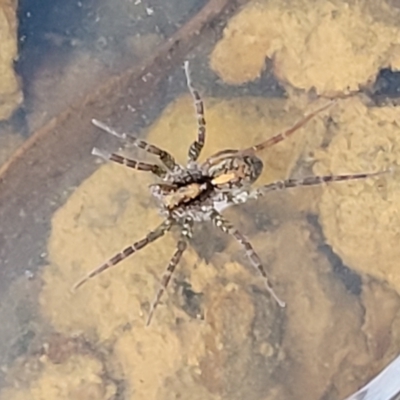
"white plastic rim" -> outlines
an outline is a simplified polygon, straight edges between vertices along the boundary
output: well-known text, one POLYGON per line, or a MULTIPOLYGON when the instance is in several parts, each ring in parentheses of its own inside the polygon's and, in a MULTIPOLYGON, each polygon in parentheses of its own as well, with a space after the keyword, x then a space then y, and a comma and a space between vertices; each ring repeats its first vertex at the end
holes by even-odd
POLYGON ((345 400, 394 400, 396 395, 400 394, 400 355, 395 360, 390 363, 385 369, 370 382, 368 384, 352 395, 346 398, 345 400))

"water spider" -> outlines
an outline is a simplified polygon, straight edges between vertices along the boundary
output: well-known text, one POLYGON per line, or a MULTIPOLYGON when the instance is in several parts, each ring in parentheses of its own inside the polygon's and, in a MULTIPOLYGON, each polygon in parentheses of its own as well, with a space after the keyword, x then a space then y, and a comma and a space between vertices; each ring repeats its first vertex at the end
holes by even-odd
POLYGON ((197 137, 189 147, 186 166, 180 165, 171 154, 155 146, 126 133, 120 133, 100 121, 93 120, 93 124, 101 129, 159 158, 159 164, 148 163, 126 158, 114 153, 105 152, 95 148, 92 154, 136 170, 152 172, 160 181, 150 186, 151 193, 156 199, 164 221, 140 240, 129 246, 89 273, 85 277, 75 284, 74 288, 78 288, 91 278, 116 265, 123 260, 161 237, 174 226, 180 227, 180 234, 175 251, 162 277, 160 287, 151 305, 147 323, 149 324, 156 308, 171 279, 173 273, 192 237, 193 225, 197 222, 211 221, 217 228, 232 236, 244 250, 250 262, 261 275, 265 283, 267 290, 279 306, 284 307, 284 303, 272 287, 260 258, 247 238, 220 213, 224 208, 257 199, 271 191, 302 186, 318 185, 324 183, 360 179, 376 175, 382 172, 341 175, 312 176, 301 179, 289 179, 278 181, 256 188, 251 187, 262 172, 263 164, 258 156, 259 152, 286 139, 314 117, 332 105, 334 101, 329 102, 304 117, 288 129, 260 143, 245 149, 237 150, 224 149, 211 156, 201 163, 197 161, 203 148, 206 137, 206 125, 203 102, 199 93, 192 85, 188 63, 185 61, 184 67, 188 88, 193 98, 197 117, 197 137))

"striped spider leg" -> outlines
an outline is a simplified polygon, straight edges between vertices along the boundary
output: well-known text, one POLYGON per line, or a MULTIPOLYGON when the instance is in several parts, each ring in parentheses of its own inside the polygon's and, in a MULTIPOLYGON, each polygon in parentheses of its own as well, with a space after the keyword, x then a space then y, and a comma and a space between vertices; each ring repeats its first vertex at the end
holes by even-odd
POLYGON ((194 103, 196 112, 198 129, 197 135, 197 139, 190 145, 188 153, 188 164, 197 161, 203 148, 205 143, 206 129, 206 124, 204 112, 204 105, 200 95, 198 91, 193 87, 190 75, 189 62, 185 60, 184 67, 186 78, 187 86, 192 96, 194 103))
MULTIPOLYGON (((177 163, 172 155, 166 151, 154 145, 150 144, 143 140, 137 138, 133 136, 126 133, 120 133, 113 129, 107 125, 95 119, 92 119, 92 123, 97 127, 114 136, 115 136, 129 144, 144 150, 145 151, 158 157, 160 160, 169 171, 179 171, 183 168, 177 163)), ((123 160, 124 158, 113 153, 108 156, 114 156, 115 160, 111 159, 109 160, 119 163, 127 165, 123 160)), ((99 155, 100 151, 96 148, 92 150, 92 154, 99 155)), ((100 157, 103 157, 104 153, 100 157)))
POLYGON ((292 126, 288 129, 275 135, 268 139, 258 144, 242 150, 223 150, 216 153, 207 159, 204 164, 204 168, 209 168, 213 164, 218 163, 219 159, 224 158, 227 152, 231 156, 235 153, 238 157, 249 156, 253 156, 258 152, 270 147, 288 138, 302 127, 313 118, 320 113, 335 104, 337 100, 331 100, 331 101, 312 112, 306 115, 292 126))
POLYGON ((226 219, 218 212, 215 209, 211 217, 212 221, 216 227, 220 229, 224 232, 234 237, 239 244, 243 247, 247 256, 251 262, 253 266, 257 269, 264 279, 265 284, 266 288, 272 297, 277 303, 282 308, 286 306, 285 302, 281 300, 275 292, 270 283, 261 261, 261 260, 248 239, 236 228, 226 219))
POLYGON ((116 163, 121 164, 130 168, 142 171, 147 171, 151 172, 157 176, 163 178, 167 175, 167 171, 158 165, 144 162, 140 162, 129 158, 124 157, 118 154, 106 152, 97 148, 93 148, 92 154, 101 158, 107 161, 112 161, 116 163))
POLYGON ((175 269, 187 247, 188 238, 189 240, 192 236, 193 220, 188 219, 182 222, 181 237, 177 243, 177 247, 166 269, 165 270, 160 283, 160 287, 151 305, 146 325, 148 326, 151 321, 156 308, 160 302, 161 297, 166 290, 175 269))
POLYGON ((312 112, 308 114, 294 124, 293 126, 286 130, 277 134, 266 140, 256 145, 250 147, 246 149, 240 150, 241 155, 242 153, 247 155, 256 153, 272 146, 288 138, 289 137, 313 118, 320 113, 330 107, 336 103, 336 100, 331 100, 331 101, 312 112))
POLYGON ((345 181, 355 180, 378 176, 390 172, 390 170, 386 170, 377 172, 334 175, 312 176, 298 179, 291 178, 274 182, 254 189, 249 189, 234 193, 226 193, 227 200, 227 204, 242 204, 248 201, 248 200, 257 199, 267 194, 268 192, 273 191, 299 187, 304 186, 317 186, 325 183, 345 181))
POLYGON ((155 230, 151 231, 142 239, 127 247, 120 252, 116 254, 103 264, 91 271, 84 277, 80 280, 73 286, 73 290, 77 289, 85 283, 90 279, 98 275, 108 269, 118 264, 125 259, 136 252, 140 250, 149 244, 155 241, 161 237, 170 230, 172 226, 174 221, 170 219, 167 219, 160 224, 155 230))
POLYGON ((214 206, 215 208, 211 216, 212 221, 216 227, 220 229, 224 232, 233 236, 244 249, 253 266, 258 270, 264 279, 266 287, 268 291, 280 307, 285 307, 285 302, 280 299, 272 287, 265 271, 260 258, 247 238, 217 211, 217 209, 223 209, 230 205, 234 205, 246 203, 247 201, 257 199, 272 191, 298 187, 303 186, 314 186, 326 183, 363 179, 370 177, 379 176, 389 171, 382 171, 378 172, 338 175, 312 176, 301 179, 289 179, 278 181, 253 189, 238 188, 232 191, 225 191, 218 201, 214 206))

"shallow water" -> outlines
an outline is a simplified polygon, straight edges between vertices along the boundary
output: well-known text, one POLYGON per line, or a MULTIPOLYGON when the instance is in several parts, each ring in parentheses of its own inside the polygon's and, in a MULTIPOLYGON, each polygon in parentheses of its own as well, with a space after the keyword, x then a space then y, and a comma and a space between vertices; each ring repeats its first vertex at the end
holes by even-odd
MULTIPOLYGON (((234 239, 206 224, 196 226, 193 241, 180 262, 149 327, 145 326, 150 305, 179 237, 175 231, 71 293, 71 286, 89 271, 155 228, 162 220, 147 188, 154 180, 146 174, 100 161, 89 154, 92 145, 111 152, 123 145, 93 127, 93 139, 81 141, 87 150, 70 165, 60 157, 70 144, 66 135, 53 158, 68 166, 46 171, 48 194, 1 204, 2 214, 11 213, 19 224, 2 228, 1 287, 0 326, 1 399, 178 399, 343 399, 377 373, 399 352, 399 308, 396 243, 399 187, 395 173, 359 182, 341 182, 328 187, 300 188, 271 193, 259 200, 226 210, 224 214, 249 238, 264 264, 276 291, 288 306, 281 310, 270 298, 258 274, 234 239)), ((26 114, 18 123, 30 134, 70 107, 78 122, 101 117, 101 112, 92 116, 74 106, 79 99, 131 65, 139 65, 173 30, 201 8, 203 2, 185 3, 185 10, 173 2, 120 2, 117 6, 104 0, 99 4, 90 1, 44 9, 39 18, 50 18, 44 25, 23 20, 23 33, 28 39, 22 48, 20 70, 24 80, 26 114)), ((235 79, 253 80, 260 53, 263 61, 270 50, 264 38, 273 33, 257 29, 258 19, 243 24, 234 16, 236 36, 224 31, 228 41, 213 49, 219 33, 215 26, 189 56, 192 79, 205 101, 207 137, 201 160, 221 149, 246 148, 286 128, 344 88, 343 75, 315 74, 314 66, 321 62, 316 47, 309 45, 310 59, 304 59, 303 75, 292 73, 299 61, 283 44, 290 38, 277 39, 284 26, 275 25, 275 67, 269 63, 261 78, 235 87, 235 79), (311 84, 320 96, 307 96, 289 85, 307 89, 311 84), (230 48, 228 40, 242 36, 249 53, 243 53, 240 41, 230 48), (228 67, 236 60, 234 76, 228 67)), ((375 106, 364 94, 341 100, 293 135, 260 155, 265 167, 257 186, 288 177, 381 170, 397 165, 397 133, 400 122, 392 105, 375 106)), ((196 132, 196 118, 182 68, 175 68, 157 87, 143 108, 128 102, 104 120, 118 130, 126 129, 171 152, 182 164, 196 132)), ((325 40, 339 31, 334 21, 357 16, 356 29, 364 34, 372 5, 365 1, 364 15, 352 6, 344 10, 340 4, 299 1, 290 4, 255 2, 242 13, 267 20, 282 13, 296 34, 296 21, 322 22, 328 29, 309 42, 325 40), (327 10, 337 16, 327 24, 327 10), (297 18, 288 18, 301 8, 297 18)), ((377 33, 393 25, 383 6, 376 17, 377 33)), ((356 83, 362 85, 365 74, 355 63, 348 85, 354 92, 356 83)), ((133 149, 124 149, 121 154, 150 161, 154 160, 133 149)), ((354 59, 376 70, 385 65, 354 59)), ((350 57, 346 46, 330 46, 350 57)), ((14 167, 28 171, 23 162, 14 167)))

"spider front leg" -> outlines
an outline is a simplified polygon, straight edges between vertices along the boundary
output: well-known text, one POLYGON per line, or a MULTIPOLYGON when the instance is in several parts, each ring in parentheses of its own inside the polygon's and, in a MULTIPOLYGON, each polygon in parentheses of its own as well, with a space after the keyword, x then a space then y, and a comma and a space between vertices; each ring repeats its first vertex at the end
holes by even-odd
POLYGON ((157 165, 138 161, 121 156, 115 153, 110 153, 100 150, 96 148, 93 148, 92 153, 93 155, 98 156, 108 161, 109 160, 114 162, 120 164, 127 166, 127 167, 142 171, 149 171, 161 178, 165 177, 167 173, 164 169, 157 165))
POLYGON ((176 250, 171 259, 163 275, 161 280, 160 287, 151 305, 146 325, 148 326, 151 322, 155 310, 158 305, 163 294, 166 290, 174 271, 182 256, 187 247, 187 239, 192 237, 192 221, 186 221, 183 225, 180 239, 178 242, 176 250))
POLYGON ((110 268, 116 265, 134 253, 140 250, 149 244, 153 242, 162 236, 168 231, 169 231, 174 221, 167 219, 160 225, 154 230, 147 234, 145 238, 136 242, 132 245, 127 247, 123 250, 116 254, 105 263, 90 272, 73 286, 73 290, 77 289, 85 283, 90 279, 110 268))
POLYGON ((211 217, 214 225, 226 233, 233 236, 237 241, 244 249, 253 266, 257 269, 264 279, 265 284, 268 291, 281 308, 287 306, 277 295, 273 289, 270 283, 261 261, 258 255, 255 251, 248 239, 220 214, 216 210, 211 217))
POLYGON ((120 139, 125 141, 130 144, 158 157, 168 170, 173 171, 177 171, 181 170, 180 164, 177 164, 174 158, 171 154, 166 151, 161 149, 158 147, 148 143, 133 136, 129 135, 125 133, 120 133, 116 131, 107 125, 95 119, 92 119, 92 123, 99 128, 114 136, 118 137, 120 139))
POLYGON ((197 133, 197 140, 192 143, 189 148, 188 155, 188 163, 193 162, 197 160, 200 155, 205 143, 206 127, 206 123, 204 113, 204 105, 200 95, 198 91, 193 87, 190 75, 189 62, 185 60, 184 66, 187 83, 188 88, 193 98, 194 103, 197 117, 198 132, 197 133))

